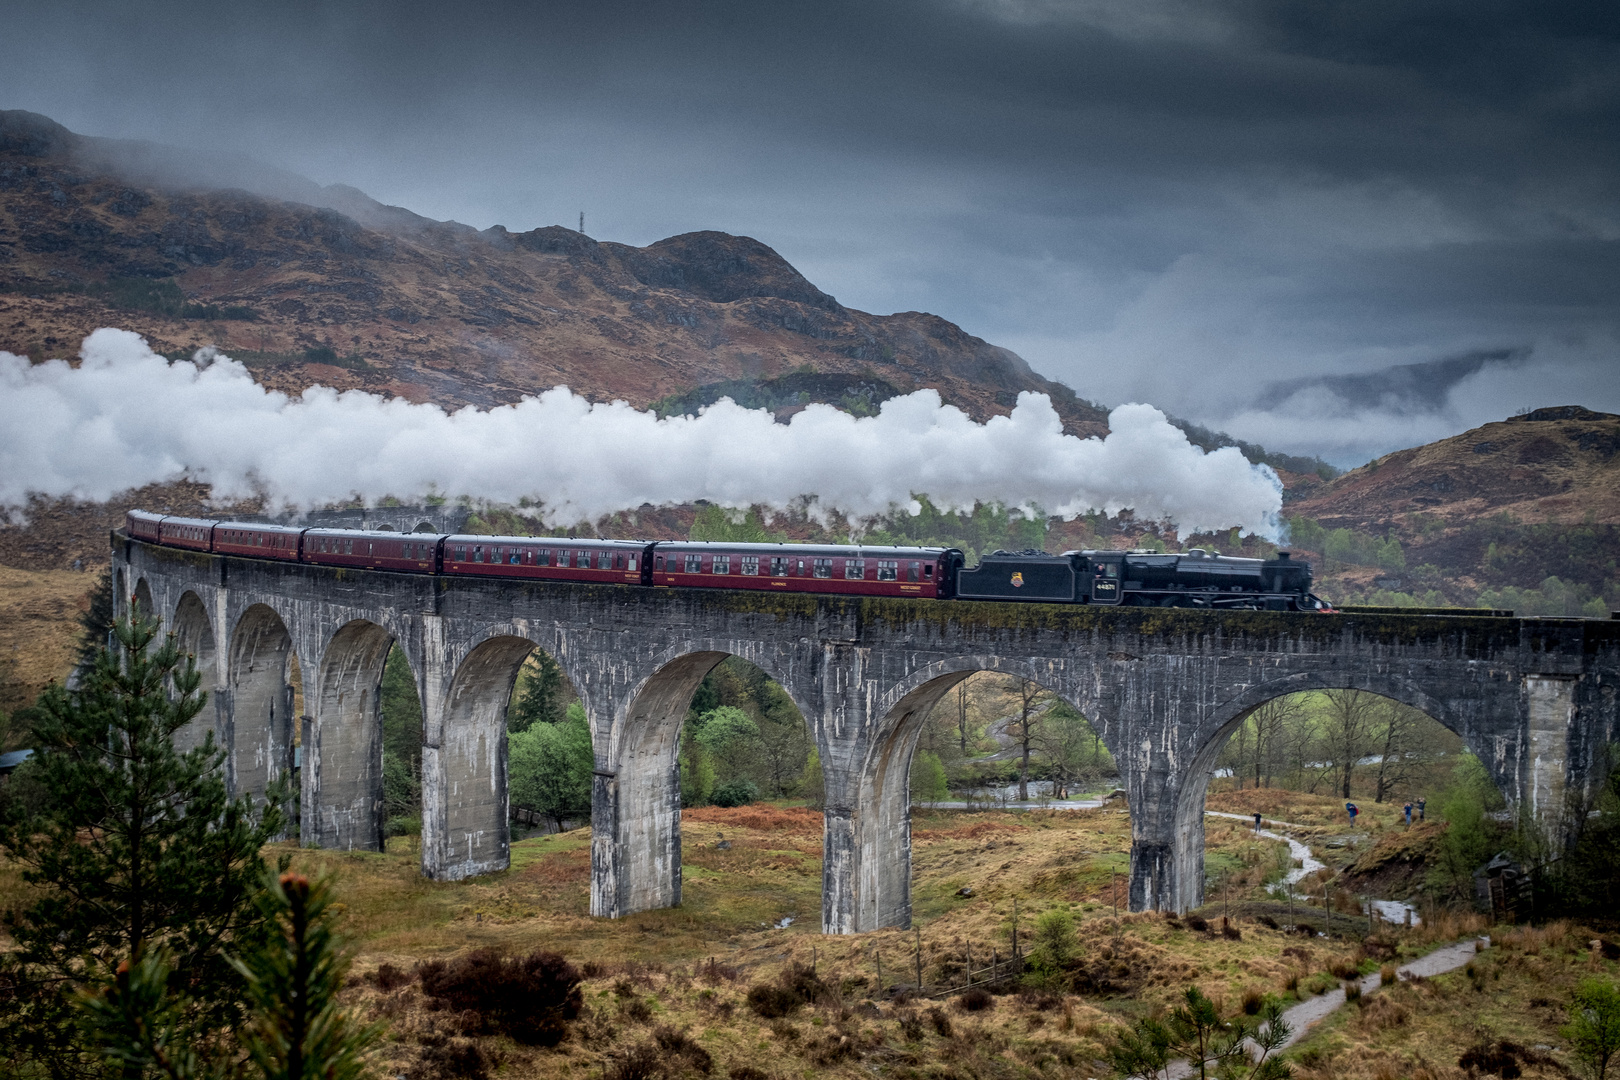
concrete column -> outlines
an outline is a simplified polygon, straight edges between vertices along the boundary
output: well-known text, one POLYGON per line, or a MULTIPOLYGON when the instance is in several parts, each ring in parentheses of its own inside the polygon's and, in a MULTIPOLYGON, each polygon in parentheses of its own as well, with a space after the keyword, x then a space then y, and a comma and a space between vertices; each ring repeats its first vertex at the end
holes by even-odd
MULTIPOLYGON (((517 671, 534 646, 529 640, 513 636, 502 636, 483 641, 462 658, 452 675, 436 716, 436 745, 424 749, 424 774, 428 772, 430 756, 438 784, 434 797, 441 827, 435 838, 432 870, 427 867, 428 842, 424 833, 424 872, 441 879, 456 880, 507 868, 510 862, 510 829, 508 812, 506 712, 517 671)), ((428 795, 424 784, 424 819, 428 795)))
POLYGON ((615 918, 639 911, 678 905, 681 900, 679 742, 683 723, 693 695, 702 680, 728 654, 701 650, 670 661, 640 688, 633 701, 623 707, 601 686, 590 692, 589 709, 598 716, 617 716, 611 731, 593 730, 597 764, 592 813, 592 915, 615 918))
POLYGON ((591 857, 592 866, 590 911, 592 915, 605 918, 618 918, 627 913, 624 908, 622 894, 629 891, 622 880, 625 876, 621 858, 620 821, 618 798, 618 781, 616 772, 598 770, 593 775, 591 857))
POLYGON ((1561 836, 1564 830, 1566 782, 1571 726, 1575 716, 1574 693, 1577 680, 1573 676, 1553 675, 1527 675, 1524 680, 1527 727, 1526 775, 1524 785, 1529 813, 1549 840, 1561 836))
POLYGON ((421 616, 422 627, 420 655, 412 657, 412 666, 417 678, 424 720, 421 787, 422 814, 421 869, 424 876, 436 880, 447 880, 450 855, 447 849, 447 785, 441 747, 445 725, 447 693, 451 676, 444 622, 441 616, 426 614, 421 616))
POLYGON ((299 718, 301 761, 299 780, 299 840, 301 846, 320 846, 319 810, 320 798, 320 756, 319 733, 314 717, 306 714, 299 718))
POLYGON ((854 811, 847 805, 834 804, 830 796, 824 811, 824 856, 822 894, 822 927, 825 934, 852 934, 871 928, 863 926, 856 883, 859 861, 859 841, 854 811))
POLYGON ((1203 800, 1208 774, 1186 775, 1191 769, 1173 769, 1171 754, 1145 738, 1136 750, 1119 759, 1129 802, 1132 838, 1129 896, 1130 911, 1163 910, 1180 913, 1203 904, 1204 861, 1203 800))
MULTIPOLYGON (((920 724, 944 691, 938 687, 925 687, 904 699, 885 720, 881 745, 867 752, 861 742, 863 772, 840 779, 829 772, 826 782, 828 809, 827 852, 832 853, 835 835, 849 829, 852 864, 848 873, 827 876, 825 902, 828 911, 850 912, 833 933, 864 932, 886 927, 909 927, 911 918, 910 888, 912 867, 909 778, 920 724), (834 792, 852 791, 843 804, 853 808, 835 816, 834 792)), ((954 685, 954 678, 940 681, 954 685)))
POLYGON ((342 627, 326 644, 319 666, 305 685, 306 708, 315 716, 313 739, 304 767, 314 820, 305 819, 318 847, 341 850, 381 850, 383 828, 382 736, 379 693, 383 670, 392 644, 392 635, 376 624, 356 620, 342 627))

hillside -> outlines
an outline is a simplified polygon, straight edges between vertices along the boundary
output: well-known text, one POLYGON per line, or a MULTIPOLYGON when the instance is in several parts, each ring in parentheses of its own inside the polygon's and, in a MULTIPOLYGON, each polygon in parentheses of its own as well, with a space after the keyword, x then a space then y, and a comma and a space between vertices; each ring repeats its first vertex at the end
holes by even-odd
POLYGON ((1506 513, 1526 523, 1554 522, 1620 523, 1620 417, 1576 406, 1540 409, 1422 446, 1391 453, 1324 484, 1290 506, 1291 512, 1317 519, 1329 527, 1375 528, 1390 525, 1414 515, 1436 515, 1453 524, 1506 513))
POLYGON ((1101 434, 1107 414, 1033 372, 1021 358, 929 313, 874 315, 842 306, 760 241, 713 231, 682 234, 641 248, 597 240, 560 226, 513 233, 498 225, 482 231, 384 206, 347 187, 322 188, 296 177, 206 168, 177 150, 77 136, 41 115, 0 111, 0 349, 35 357, 72 356, 85 333, 108 324, 135 330, 171 356, 213 343, 245 362, 267 386, 294 392, 316 383, 454 405, 491 406, 564 383, 598 400, 621 398, 641 407, 716 383, 814 373, 870 382, 904 393, 927 385, 977 419, 1008 412, 1022 390, 1048 392, 1072 433, 1101 434), (250 184, 272 195, 216 186, 228 182, 250 184))
POLYGON ((1323 593, 1343 602, 1454 604, 1511 608, 1523 614, 1605 616, 1620 604, 1620 416, 1567 406, 1540 409, 1420 447, 1399 451, 1304 491, 1287 505, 1295 546, 1310 555, 1322 571, 1323 593))

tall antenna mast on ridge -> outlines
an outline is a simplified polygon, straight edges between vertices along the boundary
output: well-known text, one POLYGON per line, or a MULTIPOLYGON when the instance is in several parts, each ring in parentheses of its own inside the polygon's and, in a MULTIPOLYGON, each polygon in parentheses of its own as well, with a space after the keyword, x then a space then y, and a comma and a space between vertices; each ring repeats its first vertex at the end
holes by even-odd
POLYGON ((583 211, 581 211, 579 217, 579 231, 582 235, 585 231, 584 222, 585 216, 583 211))

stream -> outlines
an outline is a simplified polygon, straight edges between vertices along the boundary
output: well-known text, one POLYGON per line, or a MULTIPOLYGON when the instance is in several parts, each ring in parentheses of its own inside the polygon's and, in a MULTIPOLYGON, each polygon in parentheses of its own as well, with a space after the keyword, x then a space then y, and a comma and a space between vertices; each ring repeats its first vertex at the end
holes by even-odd
MULTIPOLYGON (((1307 845, 1286 834, 1279 834, 1262 829, 1255 833, 1261 837, 1285 842, 1289 847, 1292 861, 1300 864, 1292 868, 1282 881, 1271 886, 1271 891, 1276 894, 1285 886, 1292 886, 1308 875, 1324 868, 1324 864, 1313 855, 1307 845)), ((1414 907, 1402 901, 1373 899, 1371 903, 1377 915, 1382 921, 1397 925, 1421 925, 1421 920, 1414 907)), ((1206 816, 1213 816, 1252 823, 1252 816, 1205 810, 1206 816)), ((1361 911, 1367 911, 1364 903, 1361 911)))

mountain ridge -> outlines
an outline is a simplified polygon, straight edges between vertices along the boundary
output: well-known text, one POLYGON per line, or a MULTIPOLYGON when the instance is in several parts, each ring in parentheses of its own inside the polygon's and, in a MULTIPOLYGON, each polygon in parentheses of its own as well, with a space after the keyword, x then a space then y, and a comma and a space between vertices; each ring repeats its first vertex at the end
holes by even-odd
POLYGON ((878 378, 904 392, 928 386, 978 420, 1009 412, 1020 391, 1047 393, 1071 434, 1105 433, 1106 411, 1032 371, 1020 357, 922 311, 876 315, 843 306, 756 238, 709 231, 683 234, 637 248, 554 226, 521 232, 432 221, 340 186, 325 188, 281 173, 273 184, 327 205, 181 181, 181 162, 163 162, 155 144, 124 144, 77 135, 37 113, 0 113, 0 348, 35 357, 67 355, 97 325, 118 325, 142 334, 160 351, 176 356, 209 343, 244 361, 264 385, 294 393, 318 383, 455 406, 504 404, 563 383, 595 399, 619 398, 639 407, 716 381, 774 377, 799 370, 878 378), (162 311, 119 309, 106 301, 120 283, 173 279, 188 304, 162 311), (184 318, 187 311, 216 313, 212 318, 184 318))

